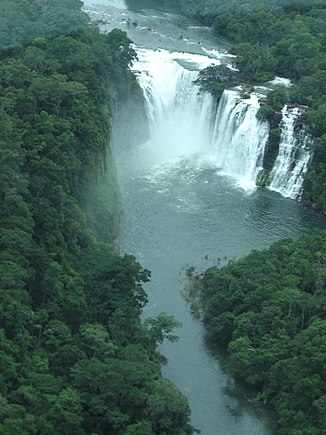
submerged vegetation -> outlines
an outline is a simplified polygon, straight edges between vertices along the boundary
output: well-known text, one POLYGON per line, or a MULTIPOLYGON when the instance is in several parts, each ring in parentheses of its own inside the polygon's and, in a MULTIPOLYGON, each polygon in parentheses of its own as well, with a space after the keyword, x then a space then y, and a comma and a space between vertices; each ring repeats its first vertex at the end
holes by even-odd
POLYGON ((119 199, 110 147, 111 121, 114 108, 139 94, 138 86, 128 67, 136 56, 125 33, 117 30, 103 36, 88 23, 76 0, 2 2, 1 26, 0 77, 0 122, 2 135, 0 141, 0 231, 1 235, 0 274, 0 434, 7 434, 162 434, 184 434, 193 432, 188 423, 190 411, 186 399, 173 384, 161 377, 157 344, 166 338, 175 341, 172 330, 180 324, 169 316, 162 314, 142 325, 139 316, 147 298, 142 286, 151 276, 131 255, 119 256, 111 244, 116 233, 119 211, 119 199), (19 27, 11 25, 17 16, 19 27), (26 35, 33 36, 29 42, 26 35))
POLYGON ((259 391, 255 400, 264 404, 272 404, 276 412, 278 423, 278 435, 319 435, 326 432, 325 410, 326 412, 326 292, 326 232, 320 232, 313 235, 305 236, 296 241, 285 240, 275 243, 267 250, 260 252, 253 252, 243 259, 230 261, 228 265, 222 268, 212 267, 201 276, 193 276, 188 292, 188 297, 194 310, 203 309, 204 322, 212 342, 221 343, 228 348, 228 365, 238 379, 254 387, 259 391))

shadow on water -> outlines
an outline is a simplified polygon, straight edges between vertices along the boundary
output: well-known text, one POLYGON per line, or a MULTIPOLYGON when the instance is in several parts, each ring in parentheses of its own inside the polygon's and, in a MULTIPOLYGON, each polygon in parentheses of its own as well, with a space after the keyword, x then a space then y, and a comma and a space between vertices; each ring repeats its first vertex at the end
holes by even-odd
POLYGON ((206 352, 219 361, 222 372, 228 376, 228 382, 223 388, 223 394, 231 399, 226 407, 229 413, 233 416, 236 421, 240 420, 246 412, 252 412, 258 420, 267 419, 269 424, 269 429, 275 434, 277 427, 275 413, 272 408, 260 403, 254 400, 257 394, 257 390, 254 389, 236 379, 233 374, 228 362, 228 353, 226 347, 211 340, 207 334, 204 337, 204 344, 206 352))

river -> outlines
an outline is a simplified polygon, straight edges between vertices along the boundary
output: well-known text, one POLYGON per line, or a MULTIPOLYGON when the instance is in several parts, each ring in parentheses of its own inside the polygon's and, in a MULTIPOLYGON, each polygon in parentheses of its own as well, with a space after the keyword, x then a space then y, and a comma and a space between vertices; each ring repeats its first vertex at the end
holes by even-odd
MULTIPOLYGON (((155 109, 155 98, 148 95, 149 115, 151 119, 151 138, 147 143, 131 146, 116 144, 116 161, 123 202, 123 213, 118 241, 119 251, 133 254, 152 274, 151 282, 146 287, 150 300, 144 312, 145 317, 164 312, 174 315, 184 326, 177 332, 180 338, 176 344, 165 343, 160 349, 169 361, 163 368, 163 375, 173 381, 187 397, 192 411, 191 423, 205 435, 270 435, 276 433, 273 418, 267 411, 255 408, 245 393, 223 369, 222 361, 206 347, 204 326, 192 317, 181 292, 186 282, 184 269, 193 264, 199 271, 215 264, 225 264, 228 260, 248 254, 252 249, 267 248, 271 243, 281 238, 296 237, 317 227, 325 226, 325 219, 296 201, 264 188, 255 189, 220 171, 213 157, 215 150, 210 148, 209 141, 205 136, 205 121, 201 117, 207 109, 210 100, 201 101, 201 106, 194 109, 186 107, 193 102, 187 89, 180 88, 180 83, 189 85, 190 78, 185 73, 176 84, 180 64, 187 70, 194 70, 221 59, 228 59, 226 42, 215 39, 208 28, 199 26, 174 12, 137 8, 131 11, 123 0, 85 0, 85 9, 93 20, 101 20, 103 32, 116 27, 126 30, 136 45, 141 59, 135 67, 144 88, 144 81, 156 74, 162 78, 154 82, 163 102, 171 112, 171 103, 178 107, 169 118, 162 108, 155 109), (173 100, 177 85, 179 94, 177 103, 173 100), (171 66, 170 77, 165 76, 171 66), (188 97, 180 103, 184 95, 188 97)), ((154 89, 152 82, 147 85, 154 89)))

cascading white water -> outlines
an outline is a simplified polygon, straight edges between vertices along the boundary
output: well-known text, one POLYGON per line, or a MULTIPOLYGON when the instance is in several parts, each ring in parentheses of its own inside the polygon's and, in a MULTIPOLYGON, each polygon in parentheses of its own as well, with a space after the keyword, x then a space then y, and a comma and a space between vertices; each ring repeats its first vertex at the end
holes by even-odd
POLYGON ((211 134, 210 125, 210 120, 214 111, 214 101, 210 94, 200 92, 199 88, 193 83, 198 75, 198 71, 214 62, 218 64, 218 60, 214 61, 204 56, 192 54, 174 53, 163 50, 155 50, 138 49, 138 60, 133 66, 145 96, 151 131, 151 141, 162 161, 170 160, 195 154, 203 154, 209 147, 211 134))
MULTIPOLYGON (((201 91, 194 83, 200 70, 212 64, 220 64, 219 60, 196 54, 173 52, 162 50, 137 49, 138 60, 133 67, 144 93, 152 135, 147 148, 155 157, 155 163, 159 164, 176 161, 182 158, 196 155, 209 158, 219 169, 221 174, 230 176, 244 189, 255 188, 257 179, 262 169, 264 153, 269 133, 269 122, 258 120, 256 116, 260 106, 258 94, 252 93, 249 98, 240 98, 240 91, 234 90, 224 91, 217 110, 212 95, 201 91)), ((300 194, 303 179, 310 157, 307 147, 309 140, 302 130, 300 135, 295 132, 295 122, 301 112, 296 108, 289 109, 285 107, 282 112, 281 133, 281 142, 278 155, 271 173, 270 189, 280 192, 284 196, 295 198, 300 194)))
POLYGON ((277 191, 286 197, 297 198, 300 194, 302 187, 303 181, 311 155, 308 148, 311 143, 311 139, 305 133, 303 129, 296 132, 296 123, 302 112, 299 108, 289 108, 285 105, 282 111, 282 120, 280 125, 281 131, 281 138, 278 155, 276 159, 272 170, 270 176, 271 181, 269 187, 272 190, 277 191))
POLYGON ((217 165, 221 168, 221 172, 234 178, 239 182, 241 186, 250 188, 255 187, 256 180, 258 175, 262 169, 262 165, 265 146, 268 138, 269 126, 267 122, 259 121, 256 116, 259 106, 258 94, 252 93, 249 99, 240 99, 239 92, 227 90, 223 93, 217 113, 213 136, 214 149, 217 157, 217 165))
POLYGON ((213 63, 220 64, 219 60, 200 55, 181 53, 173 53, 163 50, 155 50, 138 49, 138 61, 132 66, 137 75, 146 99, 152 134, 151 140, 161 158, 164 151, 163 161, 195 154, 209 157, 213 163, 221 169, 221 173, 228 175, 237 180, 238 184, 245 189, 254 187, 257 176, 261 169, 264 149, 268 136, 268 124, 257 120, 256 116, 259 106, 257 94, 252 94, 250 99, 241 99, 238 91, 225 91, 223 95, 216 114, 216 107, 213 98, 207 93, 200 92, 199 88, 194 84, 200 70, 213 63))

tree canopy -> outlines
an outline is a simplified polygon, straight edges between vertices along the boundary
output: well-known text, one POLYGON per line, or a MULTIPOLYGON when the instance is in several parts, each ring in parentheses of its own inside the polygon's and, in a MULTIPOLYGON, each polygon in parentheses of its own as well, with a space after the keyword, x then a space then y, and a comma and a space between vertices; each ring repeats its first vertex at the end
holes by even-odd
POLYGON ((209 269, 203 274, 192 278, 191 299, 198 302, 203 312, 205 322, 211 341, 227 346, 228 351, 228 366, 238 379, 254 387, 258 392, 256 400, 261 403, 273 405, 276 412, 278 424, 278 435, 321 434, 325 432, 326 362, 326 230, 312 235, 304 236, 296 241, 284 240, 275 243, 265 251, 254 251, 248 256, 228 264, 220 269, 215 267, 209 269))
POLYGON ((78 0, 1 0, 0 30, 0 46, 4 46, 29 43, 37 37, 45 37, 49 38, 63 34, 68 34, 72 32, 83 28, 87 28, 89 21, 88 16, 81 12, 82 1, 78 0))
POLYGON ((0 275, 0 434, 123 434, 127 433, 170 434, 190 433, 188 401, 170 382, 162 379, 157 344, 165 338, 175 340, 171 330, 179 323, 163 314, 150 322, 151 327, 143 326, 139 317, 147 298, 142 286, 151 276, 131 255, 120 256, 113 247, 112 242, 116 234, 120 207, 110 143, 112 114, 117 105, 139 97, 139 87, 129 67, 136 55, 125 33, 117 30, 103 36, 94 26, 88 26, 78 1, 15 1, 16 9, 5 0, 0 20, 9 19, 12 11, 24 27, 16 29, 7 21, 5 27, 1 26, 0 81, 0 275), (32 37, 28 44, 25 35, 32 37))
MULTIPOLYGON (((239 70, 239 81, 246 83, 262 83, 273 79, 275 75, 292 79, 292 85, 287 96, 287 103, 305 105, 309 113, 306 123, 306 133, 311 135, 315 139, 311 145, 313 158, 308 168, 303 187, 303 199, 326 214, 325 192, 326 188, 326 150, 324 137, 326 133, 325 102, 326 96, 325 79, 326 5, 324 0, 252 0, 245 2, 238 0, 231 1, 223 0, 179 0, 183 11, 212 26, 213 31, 231 42, 231 52, 237 55, 235 62, 239 70)), ((211 74, 210 79, 206 74, 205 81, 206 88, 216 93, 219 88, 222 93, 224 85, 211 74)), ((263 107, 260 114, 268 119, 267 107, 263 107)), ((273 137, 270 142, 275 140, 275 125, 271 125, 273 137)))

